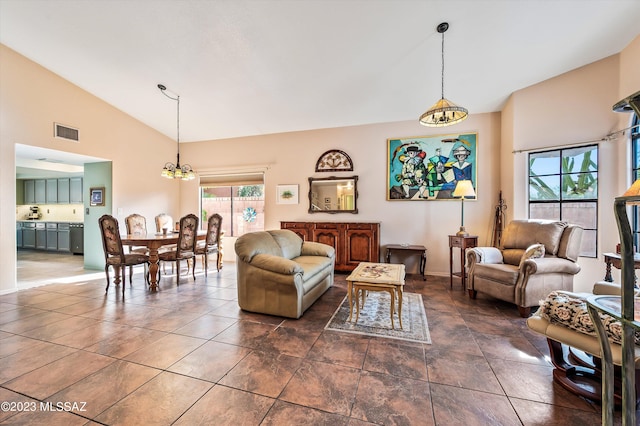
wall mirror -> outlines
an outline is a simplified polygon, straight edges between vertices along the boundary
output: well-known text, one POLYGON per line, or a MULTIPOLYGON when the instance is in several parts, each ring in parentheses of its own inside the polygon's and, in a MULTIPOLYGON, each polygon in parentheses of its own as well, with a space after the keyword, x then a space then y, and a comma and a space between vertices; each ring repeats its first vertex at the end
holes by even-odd
POLYGON ((324 178, 309 178, 309 213, 357 213, 357 182, 358 176, 342 177, 331 177, 324 178))

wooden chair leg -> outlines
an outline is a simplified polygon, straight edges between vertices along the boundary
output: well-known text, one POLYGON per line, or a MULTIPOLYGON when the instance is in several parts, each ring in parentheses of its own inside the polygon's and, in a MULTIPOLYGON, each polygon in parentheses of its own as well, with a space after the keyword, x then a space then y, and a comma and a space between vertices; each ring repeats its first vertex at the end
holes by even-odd
POLYGON ((203 260, 204 266, 205 276, 208 276, 208 255, 205 253, 203 256, 203 260))
POLYGON ((195 256, 192 260, 193 267, 192 268, 192 275, 195 282, 196 277, 195 276, 196 259, 195 256))
MULTIPOLYGON (((177 281, 177 285, 179 285, 180 281, 180 261, 178 258, 175 263, 176 271, 177 269, 176 277, 177 281)), ((173 266, 172 267, 173 269, 173 266)))
POLYGON ((109 264, 105 265, 105 271, 107 283, 105 291, 105 293, 108 292, 109 287, 110 283, 109 268, 109 264))

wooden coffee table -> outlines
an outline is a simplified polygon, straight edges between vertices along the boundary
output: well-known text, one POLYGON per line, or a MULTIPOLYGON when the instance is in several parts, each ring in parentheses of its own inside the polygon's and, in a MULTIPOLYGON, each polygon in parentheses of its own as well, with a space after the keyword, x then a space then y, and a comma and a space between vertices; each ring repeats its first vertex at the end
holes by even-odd
POLYGON ((385 291, 389 293, 391 298, 390 308, 391 324, 394 329, 395 300, 397 295, 398 303, 398 315, 400 322, 400 328, 402 328, 402 298, 405 275, 405 266, 401 264, 375 263, 362 262, 357 266, 347 278, 349 307, 350 311, 349 316, 349 321, 351 321, 353 309, 353 296, 356 295, 356 322, 358 321, 360 306, 358 298, 359 293, 363 292, 362 301, 364 305, 364 295, 366 291, 385 291))

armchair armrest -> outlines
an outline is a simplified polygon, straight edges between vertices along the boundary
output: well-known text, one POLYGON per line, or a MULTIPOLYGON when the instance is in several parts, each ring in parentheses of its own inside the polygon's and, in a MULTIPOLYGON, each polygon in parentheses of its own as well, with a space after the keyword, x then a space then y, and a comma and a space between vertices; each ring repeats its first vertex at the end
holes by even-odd
POLYGON ((521 266, 521 271, 528 275, 550 273, 563 273, 576 275, 581 270, 580 266, 576 263, 567 259, 550 257, 551 258, 531 258, 524 261, 521 266))
POLYGON ((504 263, 502 252, 498 249, 494 247, 475 247, 467 250, 467 259, 469 267, 473 263, 496 264, 500 264, 504 263))
POLYGON ((301 251, 301 255, 308 256, 317 256, 332 257, 335 253, 335 249, 331 246, 321 243, 308 241, 304 241, 302 245, 301 251))
POLYGON ((302 274, 303 270, 302 266, 292 260, 277 256, 266 254, 257 254, 251 260, 250 264, 255 267, 272 272, 284 275, 294 275, 299 273, 302 274))

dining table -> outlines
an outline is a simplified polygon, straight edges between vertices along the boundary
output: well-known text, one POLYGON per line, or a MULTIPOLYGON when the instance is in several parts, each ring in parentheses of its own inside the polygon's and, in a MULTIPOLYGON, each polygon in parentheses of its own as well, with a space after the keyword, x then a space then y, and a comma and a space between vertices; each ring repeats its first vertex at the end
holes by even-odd
MULTIPOLYGON (((164 246, 177 244, 179 235, 177 231, 170 231, 165 234, 161 233, 135 234, 130 234, 121 236, 123 246, 144 246, 148 248, 149 262, 149 282, 150 290, 154 291, 158 289, 159 252, 159 249, 164 246)), ((207 230, 199 230, 197 234, 197 240, 206 240, 207 230)), ((116 285, 118 282, 120 273, 116 273, 116 285)))

